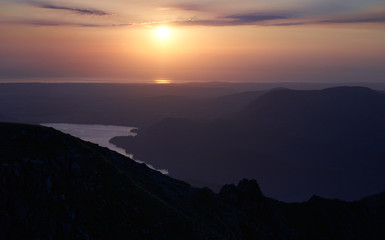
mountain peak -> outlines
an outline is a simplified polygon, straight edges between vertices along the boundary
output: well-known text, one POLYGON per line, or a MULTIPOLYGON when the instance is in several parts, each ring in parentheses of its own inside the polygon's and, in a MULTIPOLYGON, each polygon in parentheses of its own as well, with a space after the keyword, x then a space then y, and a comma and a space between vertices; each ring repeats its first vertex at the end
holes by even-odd
POLYGON ((256 180, 252 180, 244 179, 239 182, 237 186, 233 184, 224 185, 221 189, 219 193, 219 194, 224 200, 233 204, 238 203, 245 202, 255 202, 260 200, 263 199, 263 195, 261 190, 256 180))

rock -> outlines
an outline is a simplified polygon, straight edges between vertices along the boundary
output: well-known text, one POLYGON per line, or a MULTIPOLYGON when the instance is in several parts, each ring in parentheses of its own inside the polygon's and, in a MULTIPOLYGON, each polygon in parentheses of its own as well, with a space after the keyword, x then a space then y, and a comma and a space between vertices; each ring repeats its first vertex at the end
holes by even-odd
POLYGON ((261 190, 257 182, 254 179, 250 180, 244 179, 238 184, 238 188, 240 192, 245 197, 252 201, 257 200, 263 198, 263 195, 261 190))
POLYGON ((80 165, 76 162, 72 162, 71 165, 70 170, 72 175, 76 176, 77 177, 81 177, 82 175, 82 173, 80 165))
POLYGON ((47 177, 45 181, 45 185, 46 193, 49 194, 51 192, 52 188, 52 182, 50 177, 47 177))

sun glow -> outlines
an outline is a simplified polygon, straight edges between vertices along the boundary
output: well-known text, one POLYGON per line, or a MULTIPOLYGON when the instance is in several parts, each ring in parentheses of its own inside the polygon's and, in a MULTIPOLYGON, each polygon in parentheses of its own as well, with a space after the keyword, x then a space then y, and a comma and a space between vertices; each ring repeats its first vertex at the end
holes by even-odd
POLYGON ((159 27, 157 30, 157 36, 161 39, 167 39, 170 35, 170 30, 166 27, 159 27))
POLYGON ((156 84, 170 84, 171 82, 171 80, 167 79, 158 79, 154 81, 156 84))

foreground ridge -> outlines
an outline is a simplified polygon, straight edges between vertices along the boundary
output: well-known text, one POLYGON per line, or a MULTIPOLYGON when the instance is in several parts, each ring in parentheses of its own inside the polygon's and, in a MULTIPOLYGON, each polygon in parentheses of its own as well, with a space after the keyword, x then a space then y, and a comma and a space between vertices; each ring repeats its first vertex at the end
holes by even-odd
POLYGON ((217 195, 207 188, 193 188, 187 183, 170 178, 130 159, 107 149, 46 127, 20 124, 0 123, 0 239, 385 239, 385 193, 353 202, 326 199, 316 196, 303 203, 283 203, 264 196, 255 180, 244 179, 237 185, 224 185, 217 195))

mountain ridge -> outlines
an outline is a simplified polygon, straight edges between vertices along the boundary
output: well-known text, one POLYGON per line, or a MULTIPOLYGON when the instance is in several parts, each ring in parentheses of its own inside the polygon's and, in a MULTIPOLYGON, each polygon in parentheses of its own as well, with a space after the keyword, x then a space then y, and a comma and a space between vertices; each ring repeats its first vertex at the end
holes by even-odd
POLYGON ((124 148, 138 158, 148 162, 155 166, 169 169, 171 176, 186 180, 195 178, 203 182, 216 183, 221 182, 236 182, 243 177, 257 178, 263 189, 269 196, 288 201, 301 201, 315 194, 352 200, 381 191, 385 188, 383 171, 385 167, 382 160, 385 155, 385 128, 385 95, 364 87, 340 87, 331 89, 306 91, 294 90, 275 90, 259 97, 238 113, 228 118, 217 119, 209 122, 200 122, 189 119, 167 118, 143 130, 139 130, 139 135, 135 137, 116 137, 110 140, 114 144, 124 148), (287 193, 283 193, 281 186, 286 186, 287 193))

